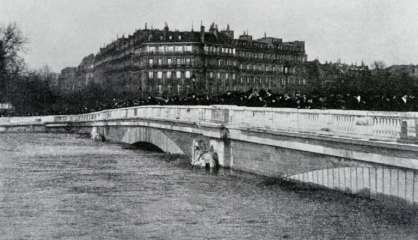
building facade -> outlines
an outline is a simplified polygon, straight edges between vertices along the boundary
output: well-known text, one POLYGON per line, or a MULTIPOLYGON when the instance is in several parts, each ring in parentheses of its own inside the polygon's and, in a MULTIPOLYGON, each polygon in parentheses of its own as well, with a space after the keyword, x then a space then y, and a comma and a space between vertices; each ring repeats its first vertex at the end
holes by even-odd
POLYGON ((303 74, 303 65, 306 61, 305 45, 303 41, 283 42, 281 38, 265 37, 254 40, 247 32, 235 39, 234 34, 229 25, 223 30, 218 30, 217 25, 212 24, 207 32, 203 25, 199 31, 171 31, 167 25, 162 29, 147 29, 139 30, 127 37, 122 37, 100 49, 97 54, 86 57, 77 69, 77 78, 75 86, 85 86, 92 82, 107 88, 111 88, 120 93, 137 94, 143 97, 150 95, 155 96, 164 96, 183 95, 192 93, 199 94, 217 95, 229 91, 247 91, 251 89, 270 89, 276 92, 294 93, 304 90, 308 84, 303 74))
POLYGON ((59 92, 64 93, 69 93, 77 91, 80 87, 80 85, 77 78, 77 68, 73 67, 67 67, 63 69, 62 69, 58 78, 58 88, 59 92))

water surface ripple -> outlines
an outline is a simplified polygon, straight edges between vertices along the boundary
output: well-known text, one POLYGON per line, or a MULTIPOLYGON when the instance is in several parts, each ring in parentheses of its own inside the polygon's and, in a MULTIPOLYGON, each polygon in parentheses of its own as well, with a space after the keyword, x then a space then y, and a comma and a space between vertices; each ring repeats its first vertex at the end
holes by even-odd
POLYGON ((129 150, 115 144, 99 143, 73 135, 55 134, 0 134, 0 239, 192 239, 418 239, 417 214, 415 210, 385 207, 375 201, 319 190, 295 188, 273 182, 263 177, 223 170, 216 173, 193 169, 181 160, 169 161, 165 154, 134 150, 129 150))

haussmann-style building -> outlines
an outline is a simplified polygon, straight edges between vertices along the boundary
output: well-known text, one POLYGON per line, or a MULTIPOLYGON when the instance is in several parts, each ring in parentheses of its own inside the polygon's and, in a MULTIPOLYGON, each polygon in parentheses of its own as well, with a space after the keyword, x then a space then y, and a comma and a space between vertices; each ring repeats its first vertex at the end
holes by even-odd
MULTIPOLYGON (((305 45, 303 41, 284 42, 279 38, 265 36, 259 39, 255 39, 246 32, 235 39, 234 32, 228 25, 224 30, 218 30, 217 24, 212 24, 208 30, 202 25, 199 31, 171 31, 167 25, 162 29, 152 29, 144 28, 127 37, 122 37, 100 49, 97 54, 85 57, 82 62, 76 69, 75 79, 60 78, 60 82, 67 81, 72 82, 72 89, 79 89, 93 82, 112 89, 120 93, 137 94, 142 97, 150 96, 164 96, 183 95, 192 93, 199 94, 217 95, 229 91, 247 91, 251 89, 269 89, 275 92, 288 93, 293 94, 304 90, 308 84, 303 76, 303 65, 306 61, 305 45)), ((69 89, 68 84, 60 83, 69 89)), ((72 73, 65 76, 74 77, 72 73)))

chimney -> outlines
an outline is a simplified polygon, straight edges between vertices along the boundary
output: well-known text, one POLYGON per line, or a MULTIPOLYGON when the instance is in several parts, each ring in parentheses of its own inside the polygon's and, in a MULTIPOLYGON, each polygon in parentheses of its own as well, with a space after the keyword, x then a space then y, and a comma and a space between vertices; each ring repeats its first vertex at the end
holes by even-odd
POLYGON ((200 33, 201 43, 204 43, 205 41, 205 27, 202 23, 200 30, 200 33))

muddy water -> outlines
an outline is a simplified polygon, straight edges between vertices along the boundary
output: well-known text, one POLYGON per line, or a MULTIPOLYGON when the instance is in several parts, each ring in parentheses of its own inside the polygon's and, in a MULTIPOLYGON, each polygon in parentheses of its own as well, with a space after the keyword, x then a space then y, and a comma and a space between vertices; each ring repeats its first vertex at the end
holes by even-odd
POLYGON ((140 150, 125 149, 120 145, 93 142, 73 135, 51 134, 1 134, 0 139, 0 239, 418 239, 418 218, 415 210, 395 208, 381 205, 376 201, 320 190, 297 188, 258 176, 222 170, 216 173, 193 169, 183 160, 168 158, 164 154, 140 150))

